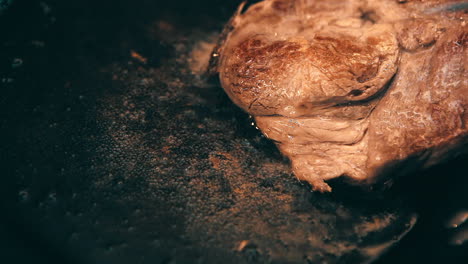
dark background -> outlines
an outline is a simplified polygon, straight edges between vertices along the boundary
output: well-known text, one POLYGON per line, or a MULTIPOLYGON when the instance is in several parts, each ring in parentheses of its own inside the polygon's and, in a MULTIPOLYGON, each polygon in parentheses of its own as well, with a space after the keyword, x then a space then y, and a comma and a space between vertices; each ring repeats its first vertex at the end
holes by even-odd
MULTIPOLYGON (((314 233, 306 224, 311 219, 329 219, 337 210, 346 209, 344 220, 327 225, 320 221, 310 226, 327 226, 330 237, 369 219, 369 215, 379 217, 387 213, 393 216, 395 228, 378 231, 377 240, 388 240, 387 233, 398 234, 411 213, 418 213, 419 219, 413 230, 376 263, 466 263, 467 246, 451 246, 448 242, 454 231, 443 226, 452 214, 467 207, 466 157, 399 181, 393 189, 375 196, 335 182, 336 193, 329 195, 310 194, 308 186, 297 183, 288 172, 287 164, 272 144, 251 126, 249 118, 232 104, 219 87, 203 88, 203 80, 191 74, 184 61, 197 42, 220 31, 239 1, 208 0, 196 1, 103 0, 99 1, 0 1, 0 58, 1 172, 0 262, 5 263, 160 263, 275 262, 262 248, 277 246, 266 243, 272 238, 255 235, 255 222, 265 218, 281 222, 284 230, 272 225, 271 232, 314 233), (254 234, 242 234, 252 242, 240 253, 230 248, 232 240, 246 230, 254 234), (217 212, 234 210, 237 205, 243 213, 265 210, 263 214, 219 216, 217 212), (232 171, 224 162, 236 158, 243 172, 232 171), (288 203, 281 204, 280 195, 289 195, 294 202, 291 210, 288 203), (219 234, 231 234, 224 229, 232 229, 233 238, 219 238, 214 227, 220 228, 219 234), (147 58, 146 64, 131 57, 132 50, 147 58), (306 221, 277 219, 299 219, 309 212, 317 212, 306 221), (280 168, 267 171, 260 165, 268 162, 280 168), (188 234, 186 230, 195 223, 201 231, 188 234), (227 154, 212 155, 214 149, 227 154)), ((290 246, 287 257, 277 262, 297 261, 297 254, 304 254, 303 263, 321 263, 306 254, 312 249, 290 246)), ((331 263, 359 263, 363 258, 358 253, 320 256, 331 263)), ((338 238, 351 244, 358 243, 351 235, 338 238)))

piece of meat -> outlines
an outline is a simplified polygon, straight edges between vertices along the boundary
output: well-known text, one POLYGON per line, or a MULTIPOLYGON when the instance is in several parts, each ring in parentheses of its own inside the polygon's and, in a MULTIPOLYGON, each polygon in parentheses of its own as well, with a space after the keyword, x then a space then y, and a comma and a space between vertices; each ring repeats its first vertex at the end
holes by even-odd
POLYGON ((298 179, 308 181, 314 189, 322 192, 332 190, 324 181, 344 175, 358 183, 372 184, 383 175, 400 174, 406 171, 398 165, 409 158, 419 167, 429 166, 460 152, 467 141, 468 129, 466 125, 468 120, 467 49, 468 42, 467 3, 458 1, 344 0, 266 0, 250 6, 244 13, 242 5, 224 30, 219 44, 213 54, 212 67, 219 75, 222 86, 234 103, 252 115, 265 136, 275 141, 280 151, 290 159, 294 173, 298 179))

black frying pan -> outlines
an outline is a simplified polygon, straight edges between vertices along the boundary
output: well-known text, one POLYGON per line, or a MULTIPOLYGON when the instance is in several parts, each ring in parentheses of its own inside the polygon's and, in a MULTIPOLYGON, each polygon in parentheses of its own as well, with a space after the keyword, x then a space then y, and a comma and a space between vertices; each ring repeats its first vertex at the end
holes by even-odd
POLYGON ((467 204, 466 157, 399 181, 391 190, 367 193, 338 181, 332 182, 334 193, 317 195, 291 175, 287 162, 270 142, 251 126, 248 116, 235 107, 216 83, 207 85, 201 77, 191 73, 190 60, 203 41, 211 43, 239 2, 218 0, 190 1, 29 1, 0 1, 0 12, 1 159, 3 175, 1 186, 0 259, 2 263, 348 263, 423 263, 428 262, 465 263, 466 246, 454 246, 449 243, 454 231, 444 228, 444 222, 467 204))

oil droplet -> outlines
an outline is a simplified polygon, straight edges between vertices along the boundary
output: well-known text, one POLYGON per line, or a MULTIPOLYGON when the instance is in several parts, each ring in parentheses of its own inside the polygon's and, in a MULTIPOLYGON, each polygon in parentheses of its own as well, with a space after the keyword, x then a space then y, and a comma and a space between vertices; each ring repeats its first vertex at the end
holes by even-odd
POLYGON ((23 60, 20 58, 14 58, 12 62, 12 68, 16 68, 20 67, 23 63, 23 60))
POLYGON ((57 196, 55 192, 53 192, 49 194, 48 197, 48 201, 54 203, 57 201, 57 196))
POLYGON ((33 40, 32 42, 31 40, 31 43, 33 46, 41 48, 45 46, 45 43, 42 41, 37 40, 33 40))
POLYGON ((468 211, 466 208, 455 213, 446 223, 446 228, 457 228, 468 220, 468 211))
POLYGON ((18 194, 20 201, 24 202, 28 200, 29 200, 30 196, 28 191, 26 190, 22 190, 18 192, 18 194))

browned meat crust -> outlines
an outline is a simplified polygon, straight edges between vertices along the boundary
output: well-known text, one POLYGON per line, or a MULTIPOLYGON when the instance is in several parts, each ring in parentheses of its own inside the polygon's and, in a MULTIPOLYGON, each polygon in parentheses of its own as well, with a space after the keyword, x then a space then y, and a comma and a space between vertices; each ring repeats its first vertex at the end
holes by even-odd
POLYGON ((221 43, 213 54, 217 60, 215 68, 219 73, 222 86, 236 104, 255 117, 258 126, 267 137, 275 141, 283 154, 290 158, 296 178, 310 182, 315 190, 330 191, 330 187, 324 181, 344 175, 361 183, 373 183, 384 169, 411 156, 416 156, 423 166, 429 166, 449 156, 456 147, 466 142, 467 132, 468 89, 466 72, 468 29, 466 23, 466 3, 458 1, 338 0, 266 0, 251 6, 242 14, 242 6, 230 22, 221 43))

